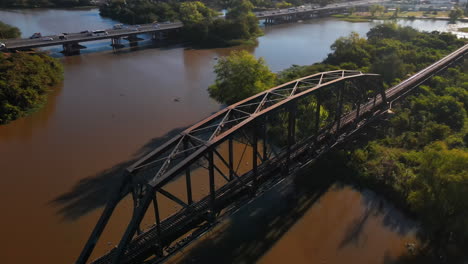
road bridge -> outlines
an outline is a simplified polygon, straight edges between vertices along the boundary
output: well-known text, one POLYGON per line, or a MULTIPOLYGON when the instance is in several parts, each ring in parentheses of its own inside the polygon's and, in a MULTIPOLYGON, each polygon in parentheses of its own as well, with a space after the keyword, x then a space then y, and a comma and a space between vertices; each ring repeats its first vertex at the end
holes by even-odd
MULTIPOLYGON (((174 22, 172 23, 146 24, 135 26, 128 26, 118 29, 105 29, 106 34, 96 35, 92 34, 92 31, 85 31, 77 33, 67 33, 62 40, 59 36, 64 34, 58 34, 45 36, 33 39, 8 39, 0 41, 6 45, 6 50, 11 51, 62 45, 64 54, 73 54, 79 52, 79 49, 86 48, 79 43, 99 40, 110 39, 112 45, 117 47, 121 46, 121 40, 126 39, 130 41, 139 41, 138 35, 143 34, 152 34, 153 39, 160 38, 169 32, 180 30, 184 25, 180 22, 174 22)), ((273 24, 294 21, 333 14, 347 12, 350 7, 365 8, 372 4, 385 2, 381 0, 370 0, 368 1, 357 1, 345 3, 340 3, 321 7, 308 5, 287 9, 281 9, 272 11, 256 12, 255 14, 259 20, 264 20, 266 24, 273 24)))
POLYGON ((390 1, 374 0, 367 1, 358 1, 338 3, 325 6, 319 6, 310 4, 301 6, 275 10, 270 10, 262 12, 256 12, 255 14, 258 19, 264 20, 266 25, 272 24, 276 24, 288 22, 294 22, 300 20, 305 20, 313 18, 320 17, 329 16, 335 14, 340 14, 349 12, 349 8, 353 8, 357 11, 367 11, 369 6, 375 4, 381 4, 390 1))
POLYGON ((80 43, 107 39, 111 39, 113 45, 119 45, 121 40, 125 38, 130 41, 137 41, 140 34, 151 34, 154 39, 160 38, 170 31, 175 31, 180 30, 184 25, 180 22, 173 22, 175 23, 157 24, 147 24, 135 26, 127 26, 120 29, 104 29, 105 33, 101 33, 98 35, 92 33, 92 31, 84 31, 80 33, 67 33, 64 39, 59 39, 60 34, 45 36, 33 39, 14 39, 2 40, 1 42, 5 43, 7 50, 20 50, 52 46, 62 45, 65 53, 71 53, 83 47, 78 44, 80 43))
POLYGON ((169 256, 178 248, 187 244, 215 225, 220 217, 228 215, 273 183, 303 167, 378 116, 386 112, 393 101, 397 100, 429 78, 465 56, 468 51, 468 44, 413 75, 399 84, 388 89, 383 89, 380 76, 356 71, 340 70, 318 73, 280 85, 229 106, 192 126, 151 152, 128 168, 107 204, 90 237, 76 263, 82 264, 86 263, 115 208, 124 197, 131 193, 133 200, 133 215, 117 247, 91 263, 157 263, 169 256), (164 196, 181 208, 175 213, 162 218, 157 200, 164 196), (194 197, 193 177, 202 178, 207 192, 200 197, 194 197), (173 182, 183 183, 186 189, 179 193, 167 191, 173 182), (149 215, 154 218, 154 224, 145 230, 141 229, 142 220, 149 215), (236 153, 233 145, 241 146, 244 150, 236 153), (238 170, 241 163, 244 169, 238 170))

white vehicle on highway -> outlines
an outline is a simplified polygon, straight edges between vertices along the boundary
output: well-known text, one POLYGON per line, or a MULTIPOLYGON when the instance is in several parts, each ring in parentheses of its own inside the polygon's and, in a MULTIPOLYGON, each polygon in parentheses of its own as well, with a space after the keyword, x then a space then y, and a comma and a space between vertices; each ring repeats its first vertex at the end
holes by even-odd
POLYGON ((0 50, 3 49, 7 48, 6 47, 6 44, 5 44, 1 42, 0 43, 0 50))
POLYGON ((51 41, 55 40, 51 37, 45 37, 41 39, 44 41, 51 41))
POLYGON ((104 30, 97 30, 93 31, 91 35, 94 36, 107 36, 108 34, 108 32, 104 30))
POLYGON ((113 27, 113 29, 123 29, 123 24, 115 24, 113 27))

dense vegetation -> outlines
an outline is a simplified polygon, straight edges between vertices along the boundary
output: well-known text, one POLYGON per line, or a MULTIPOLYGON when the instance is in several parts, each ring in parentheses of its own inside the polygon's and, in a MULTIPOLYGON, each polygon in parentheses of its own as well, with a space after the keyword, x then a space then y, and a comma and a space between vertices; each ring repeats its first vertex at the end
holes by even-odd
POLYGON ((113 0, 99 9, 102 16, 106 16, 127 23, 132 24, 147 23, 179 20, 184 23, 183 35, 186 40, 191 42, 195 45, 204 47, 211 46, 225 46, 245 43, 256 38, 261 32, 256 18, 252 12, 253 6, 248 0, 233 0, 225 18, 220 18, 218 13, 209 8, 199 1, 191 2, 154 2, 147 0, 136 0, 127 2, 119 0, 113 0))
MULTIPOLYGON (((428 244, 426 256, 433 260, 441 257, 454 261, 463 254, 468 244, 468 200, 466 196, 468 192, 468 124, 467 120, 468 102, 468 63, 450 70, 442 77, 435 77, 426 85, 419 86, 419 91, 392 110, 397 113, 375 132, 377 138, 359 149, 352 145, 347 151, 338 151, 328 162, 333 165, 327 169, 341 169, 338 175, 353 175, 350 180, 378 190, 413 213, 423 225, 428 244), (337 168, 339 163, 343 164, 342 168, 337 168)), ((320 64, 309 66, 294 66, 280 73, 281 82, 316 72, 336 68, 360 69, 364 71, 382 74, 386 86, 397 83, 401 79, 431 63, 464 43, 451 35, 437 32, 422 33, 410 28, 401 28, 391 24, 376 26, 368 32, 366 39, 354 34, 337 40, 332 46, 333 52, 320 64)))
POLYGON ((2 22, 0 20, 0 39, 17 38, 21 36, 21 32, 18 28, 2 22))
POLYGON ((89 6, 93 4, 93 1, 89 0, 0 0, 0 7, 7 8, 25 8, 48 7, 68 7, 85 6, 89 6))
POLYGON ((217 76, 215 84, 211 85, 208 89, 210 96, 217 100, 219 102, 225 104, 232 104, 257 93, 270 88, 274 85, 275 76, 265 64, 263 58, 256 59, 255 57, 246 51, 242 51, 238 52, 233 52, 229 57, 221 58, 215 67, 215 72, 217 76))
MULTIPOLYGON (((468 246, 468 81, 468 62, 462 65, 448 70, 445 75, 436 77, 418 88, 418 91, 392 108, 394 113, 387 122, 382 122, 375 131, 360 139, 360 144, 349 144, 346 148, 335 151, 319 161, 318 166, 324 167, 328 178, 333 170, 337 177, 379 191, 416 217, 422 224, 426 244, 421 245, 419 253, 429 260, 439 264, 441 258, 455 264, 461 256, 467 257, 465 250, 468 246)), ((322 63, 309 66, 294 66, 277 74, 277 82, 281 83, 318 72, 340 68, 351 69, 359 69, 366 72, 380 73, 387 87, 397 82, 433 62, 462 45, 463 41, 457 39, 452 35, 438 32, 422 33, 408 27, 399 27, 393 24, 385 24, 374 27, 367 34, 367 38, 362 38, 356 33, 337 39, 332 46, 332 51, 322 63)), ((224 93, 234 93, 233 89, 224 89, 224 93)), ((280 118, 277 127, 286 121, 280 118)), ((264 78, 272 73, 265 71, 264 78)), ((241 69, 237 75, 246 74, 241 69)))
POLYGON ((4 54, 0 54, 0 124, 4 124, 23 116, 42 105, 46 101, 47 95, 51 88, 61 81, 63 73, 62 65, 56 60, 44 54, 39 53, 33 54, 22 53, 4 54))

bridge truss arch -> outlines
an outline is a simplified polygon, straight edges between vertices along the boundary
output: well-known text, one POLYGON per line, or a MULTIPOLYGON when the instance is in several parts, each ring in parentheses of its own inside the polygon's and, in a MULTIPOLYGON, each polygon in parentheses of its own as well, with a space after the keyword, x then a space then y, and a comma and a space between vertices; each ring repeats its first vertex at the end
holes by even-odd
POLYGON ((315 74, 291 81, 260 93, 227 107, 188 128, 126 169, 121 185, 107 204, 77 263, 86 263, 97 241, 118 203, 130 192, 133 197, 133 215, 121 240, 117 247, 92 263, 134 263, 152 257, 156 261, 170 254, 171 245, 183 237, 182 241, 187 241, 198 234, 195 229, 201 226, 211 226, 221 213, 229 211, 234 201, 240 197, 254 195, 260 185, 276 174, 287 174, 304 153, 324 148, 339 136, 339 132, 355 125, 375 108, 386 104, 385 92, 379 75, 346 70, 336 70, 315 74), (162 196, 171 200, 181 209, 165 218, 161 216, 157 198, 162 196), (150 210, 154 212, 154 225, 143 231, 139 227, 150 210), (167 191, 174 182, 183 182, 186 189, 177 193, 167 191), (205 193, 194 190, 194 182, 200 183, 200 177, 205 177, 205 193))

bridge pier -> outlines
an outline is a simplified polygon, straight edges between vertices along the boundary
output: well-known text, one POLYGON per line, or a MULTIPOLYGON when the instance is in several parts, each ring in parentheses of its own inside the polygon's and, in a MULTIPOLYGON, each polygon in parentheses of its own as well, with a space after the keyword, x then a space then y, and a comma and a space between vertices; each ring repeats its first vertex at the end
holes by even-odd
POLYGON ((152 39, 155 40, 162 40, 167 38, 168 36, 167 37, 167 32, 163 31, 157 31, 152 34, 152 39))
POLYGON ((111 38, 111 46, 115 48, 120 48, 124 46, 121 42, 121 37, 113 37, 115 38, 111 38))
POLYGON ((66 43, 62 45, 63 47, 62 53, 67 56, 73 55, 77 55, 80 54, 80 50, 87 47, 83 46, 76 42, 77 43, 73 42, 75 43, 66 43))

